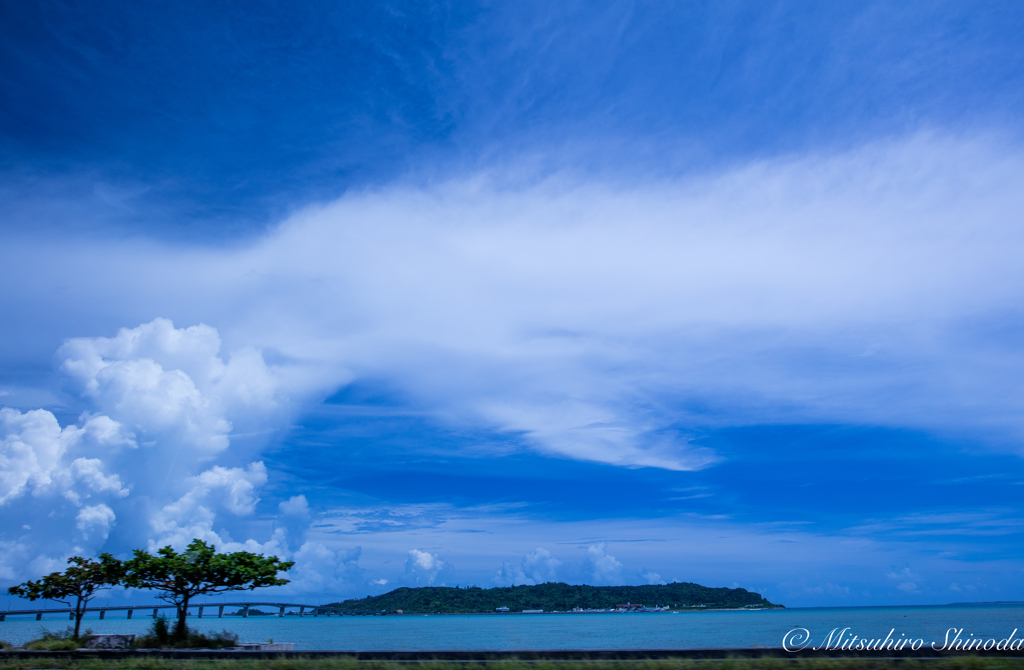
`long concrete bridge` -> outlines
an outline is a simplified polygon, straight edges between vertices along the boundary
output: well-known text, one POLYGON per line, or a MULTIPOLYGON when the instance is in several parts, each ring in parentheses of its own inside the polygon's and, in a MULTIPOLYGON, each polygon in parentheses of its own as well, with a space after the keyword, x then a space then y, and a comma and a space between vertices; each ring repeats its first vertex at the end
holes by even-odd
MULTIPOLYGON (((351 609, 329 606, 272 602, 231 602, 225 603, 189 605, 189 615, 193 615, 191 610, 197 610, 196 616, 202 619, 205 610, 217 609, 217 617, 223 617, 225 607, 237 607, 242 609, 241 617, 248 617, 250 608, 265 607, 278 608, 277 616, 284 617, 287 609, 298 609, 298 616, 303 617, 308 614, 312 616, 350 615, 365 616, 385 615, 386 611, 374 611, 351 609)), ((132 619, 134 612, 139 611, 154 618, 158 617, 158 611, 162 609, 176 609, 175 605, 119 606, 102 606, 85 607, 85 613, 99 612, 99 619, 105 619, 107 612, 127 611, 126 619, 132 619)), ((69 614, 69 619, 74 620, 74 610, 67 608, 42 608, 32 609, 0 611, 0 621, 4 621, 7 616, 22 615, 35 615, 37 621, 45 614, 69 614)))

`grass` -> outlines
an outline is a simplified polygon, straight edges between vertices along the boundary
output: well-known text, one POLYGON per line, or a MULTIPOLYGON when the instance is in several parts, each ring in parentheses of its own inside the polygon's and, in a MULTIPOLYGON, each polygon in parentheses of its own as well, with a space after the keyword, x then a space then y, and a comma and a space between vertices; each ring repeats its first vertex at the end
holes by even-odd
POLYGON ((417 670, 894 670, 1024 670, 1024 659, 962 656, 948 658, 892 660, 863 658, 813 659, 793 659, 781 658, 701 660, 687 659, 652 661, 602 661, 596 662, 574 661, 563 662, 551 661, 526 662, 508 661, 460 663, 427 661, 414 663, 400 663, 381 661, 359 661, 349 658, 329 658, 313 659, 298 657, 283 659, 245 660, 177 660, 173 659, 77 660, 56 658, 0 659, 0 670, 18 670, 59 668, 69 670, 408 670, 410 665, 415 665, 417 670))
MULTIPOLYGON (((169 628, 167 618, 158 616, 145 635, 136 637, 133 647, 137 649, 218 649, 237 646, 239 636, 226 630, 208 635, 187 627, 185 636, 176 636, 169 628)), ((69 651, 82 648, 84 644, 84 636, 94 633, 91 629, 85 630, 83 636, 75 638, 73 628, 69 627, 62 631, 50 631, 43 628, 42 637, 27 642, 20 648, 35 651, 69 651)), ((10 643, 0 641, 0 649, 15 649, 10 643)), ((0 663, 0 670, 9 667, 0 663)))
MULTIPOLYGON (((42 637, 31 641, 25 644, 23 648, 28 650, 47 651, 59 651, 74 650, 82 647, 83 643, 82 638, 76 638, 72 627, 68 626, 64 631, 51 631, 44 629, 42 637)), ((87 629, 83 634, 88 635, 92 633, 92 629, 87 629)))

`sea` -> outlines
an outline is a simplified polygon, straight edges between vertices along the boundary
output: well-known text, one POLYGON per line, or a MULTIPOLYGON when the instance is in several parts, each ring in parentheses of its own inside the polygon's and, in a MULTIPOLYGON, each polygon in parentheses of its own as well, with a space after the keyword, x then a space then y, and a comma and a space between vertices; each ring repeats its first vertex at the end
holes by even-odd
MULTIPOLYGON (((204 631, 232 631, 244 642, 293 642, 297 650, 447 650, 672 649, 782 647, 788 633, 788 644, 819 646, 831 635, 836 638, 911 640, 910 644, 944 646, 958 634, 960 641, 1018 639, 1024 636, 1024 603, 985 603, 936 606, 829 608, 795 608, 774 610, 606 613, 565 613, 458 615, 311 616, 189 617, 189 626, 204 631), (801 641, 805 630, 809 639, 801 641)), ((69 624, 66 616, 49 615, 40 621, 22 614, 0 622, 0 639, 17 645, 41 636, 42 630, 61 631, 69 624)), ((104 621, 90 613, 82 625, 96 633, 144 633, 153 621, 137 612, 133 620, 126 620, 124 612, 109 612, 104 621)))

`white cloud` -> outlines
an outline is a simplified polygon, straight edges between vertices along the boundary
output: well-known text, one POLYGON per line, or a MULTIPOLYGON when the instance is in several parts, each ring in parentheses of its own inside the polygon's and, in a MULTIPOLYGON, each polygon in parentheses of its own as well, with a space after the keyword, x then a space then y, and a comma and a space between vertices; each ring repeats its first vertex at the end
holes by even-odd
POLYGON ((810 586, 805 589, 807 593, 816 596, 826 595, 836 597, 846 598, 850 596, 851 592, 850 588, 829 583, 822 585, 810 586))
MULTIPOLYGON (((78 338, 70 340, 57 352, 62 371, 72 379, 84 398, 118 426, 127 426, 140 449, 115 458, 109 453, 106 458, 128 474, 147 499, 147 505, 130 507, 135 529, 149 528, 151 545, 182 544, 196 536, 223 544, 224 540, 213 524, 228 522, 222 516, 251 517, 259 500, 258 490, 268 479, 263 462, 250 463, 247 468, 208 464, 211 459, 224 456, 237 462, 243 454, 227 454, 233 429, 239 425, 252 429, 263 427, 275 428, 289 416, 290 404, 283 372, 266 365, 260 354, 251 348, 241 347, 222 359, 220 337, 216 329, 203 325, 176 329, 169 320, 159 318, 135 328, 122 328, 115 337, 78 338)), ((96 434, 113 435, 113 427, 96 418, 86 425, 96 434)))
POLYGON ((638 575, 648 584, 664 584, 665 582, 660 574, 646 568, 642 568, 638 571, 638 575))
POLYGON ((110 528, 115 520, 115 515, 112 509, 103 503, 96 505, 83 507, 79 512, 76 518, 77 524, 77 528, 85 534, 95 534, 100 535, 104 540, 108 536, 110 528))
POLYGON ((256 489, 267 482, 267 470, 262 462, 251 463, 247 471, 240 468, 227 468, 216 466, 202 473, 195 478, 195 488, 189 494, 199 496, 209 496, 216 492, 221 493, 226 507, 233 513, 239 515, 252 515, 257 502, 256 489))
POLYGON ((74 426, 68 426, 67 429, 80 430, 79 438, 89 441, 98 446, 109 447, 122 447, 137 448, 134 435, 128 432, 123 425, 107 416, 86 414, 81 417, 83 423, 80 429, 74 426))
POLYGON ((613 556, 606 554, 607 542, 603 542, 588 546, 584 560, 584 573, 587 583, 594 585, 620 585, 624 583, 622 574, 623 564, 613 556))
POLYGON ((890 572, 886 573, 887 578, 894 580, 908 579, 920 581, 921 577, 912 572, 909 565, 904 565, 901 569, 897 570, 894 565, 890 572))
POLYGON ((80 386, 81 391, 102 411, 109 413, 131 428, 143 444, 160 440, 174 443, 177 448, 191 451, 200 458, 209 458, 227 448, 232 425, 225 415, 225 405, 217 390, 227 368, 218 356, 220 343, 216 330, 203 325, 177 330, 167 319, 157 319, 133 329, 123 329, 113 338, 78 338, 68 341, 58 353, 63 371, 80 386))
POLYGON ((3 555, 0 559, 0 578, 12 581, 62 568, 60 559, 73 553, 95 553, 105 542, 118 515, 112 507, 131 493, 129 487, 99 458, 89 456, 105 456, 135 449, 135 444, 118 423, 105 416, 82 415, 79 425, 71 424, 62 429, 53 413, 43 410, 21 411, 0 408, 0 507, 4 523, 0 524, 0 545, 3 555))
POLYGON ((62 369, 86 403, 100 414, 85 412, 77 423, 61 427, 51 411, 0 409, 0 505, 18 504, 9 514, 32 523, 18 524, 36 530, 29 533, 0 526, 0 540, 27 534, 27 545, 42 556, 59 557, 78 552, 96 552, 113 531, 114 523, 137 543, 144 539, 151 550, 168 543, 180 549, 195 537, 229 548, 287 556, 289 539, 297 544, 309 523, 308 502, 299 495, 282 506, 290 522, 265 541, 232 541, 228 527, 247 534, 249 529, 236 521, 253 515, 268 474, 261 460, 242 468, 208 463, 215 456, 237 461, 242 454, 228 453, 233 424, 275 428, 288 417, 291 401, 284 380, 253 349, 241 348, 222 360, 218 331, 206 326, 177 329, 164 318, 131 329, 123 329, 113 338, 80 338, 68 341, 57 354, 62 369), (41 502, 33 507, 23 499, 30 494, 41 502))
POLYGON ((301 494, 291 497, 285 501, 279 502, 279 509, 282 515, 291 517, 308 518, 310 514, 308 502, 305 496, 301 494))
MULTIPOLYGON (((201 324, 177 329, 169 319, 158 318, 133 328, 121 328, 114 337, 85 337, 68 340, 56 354, 62 371, 94 408, 132 430, 135 438, 144 448, 155 448, 157 453, 148 457, 150 461, 166 453, 188 452, 190 459, 211 460, 228 448, 232 434, 277 430, 288 421, 296 403, 319 389, 323 381, 297 364, 267 365, 261 352, 251 346, 241 346, 222 356, 220 335, 216 328, 201 324)), ((343 373, 331 381, 339 385, 345 381, 343 373)))
POLYGON ((415 549, 409 551, 405 564, 405 582, 415 586, 434 585, 440 576, 450 571, 452 566, 447 563, 436 554, 421 550, 415 549))
POLYGON ((533 585, 553 581, 558 581, 558 571, 563 563, 543 547, 539 547, 524 555, 521 561, 517 564, 505 560, 494 581, 498 584, 507 586, 512 585, 533 585))
POLYGON ((219 544, 223 544, 213 531, 213 523, 216 517, 215 510, 221 508, 239 516, 252 515, 258 500, 257 489, 267 482, 267 470, 261 461, 249 465, 248 469, 215 466, 188 480, 189 489, 181 498, 164 506, 151 520, 152 529, 158 538, 150 541, 151 547, 167 545, 184 547, 192 538, 211 538, 219 544))
POLYGON ((40 488, 50 484, 53 471, 60 466, 60 461, 66 448, 63 432, 52 413, 42 410, 31 411, 24 414, 14 409, 0 409, 0 427, 2 434, 0 445, 0 504, 6 503, 28 490, 40 488))
POLYGON ((103 464, 99 459, 77 458, 71 463, 69 468, 61 473, 62 477, 70 480, 65 489, 65 497, 76 505, 81 503, 82 495, 73 489, 73 482, 79 482, 89 491, 100 494, 109 493, 118 498, 123 498, 129 494, 129 489, 123 487, 120 477, 116 474, 104 475, 103 470, 103 464))
POLYGON ((363 586, 366 582, 363 569, 358 565, 362 549, 358 546, 346 549, 332 550, 320 542, 306 541, 292 557, 296 564, 285 576, 292 582, 281 589, 282 593, 325 594, 335 594, 352 592, 354 588, 363 586))
POLYGON ((108 493, 122 498, 128 493, 117 474, 105 475, 101 460, 79 457, 67 463, 67 456, 77 448, 92 443, 102 447, 133 443, 126 437, 118 424, 107 417, 92 417, 83 422, 83 427, 71 425, 61 429, 54 414, 44 410, 35 410, 23 413, 6 408, 0 410, 0 506, 28 492, 35 496, 41 496, 51 493, 62 495, 76 505, 92 494, 108 493))
POLYGON ((306 533, 310 526, 313 516, 305 495, 299 494, 282 501, 278 505, 279 515, 275 523, 286 530, 290 546, 297 547, 303 544, 306 533))

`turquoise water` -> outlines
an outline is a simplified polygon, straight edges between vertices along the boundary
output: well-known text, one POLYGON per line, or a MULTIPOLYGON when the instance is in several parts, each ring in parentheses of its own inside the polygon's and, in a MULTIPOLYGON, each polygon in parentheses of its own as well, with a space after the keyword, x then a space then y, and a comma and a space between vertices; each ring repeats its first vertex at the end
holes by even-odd
MULTIPOLYGON (((772 647, 781 647, 783 636, 793 628, 806 628, 817 645, 832 629, 849 627, 851 633, 866 638, 883 638, 894 628, 894 637, 912 637, 942 645, 948 628, 963 629, 962 637, 1007 638, 1016 627, 1018 638, 1024 635, 1024 603, 925 607, 791 609, 768 611, 746 611, 606 614, 418 615, 364 617, 235 617, 190 619, 190 626, 207 631, 231 630, 244 641, 294 642, 299 650, 339 649, 346 650, 517 650, 564 649, 772 647)), ((62 630, 68 623, 64 617, 48 617, 39 622, 30 617, 12 617, 0 624, 0 639, 19 644, 39 636, 41 629, 62 630)), ((134 620, 119 618, 124 613, 111 613, 103 622, 90 615, 82 624, 98 633, 143 633, 152 621, 136 613, 134 620)))

